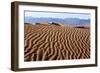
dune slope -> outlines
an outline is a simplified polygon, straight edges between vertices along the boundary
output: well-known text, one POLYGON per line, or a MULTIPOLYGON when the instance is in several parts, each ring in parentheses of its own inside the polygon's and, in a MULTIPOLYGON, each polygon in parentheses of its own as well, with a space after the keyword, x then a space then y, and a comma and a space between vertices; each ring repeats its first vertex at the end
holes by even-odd
POLYGON ((25 24, 24 27, 24 31, 25 29, 24 34, 24 61, 36 61, 53 60, 63 60, 80 59, 86 59, 90 58, 90 29, 88 28, 84 29, 86 28, 77 28, 64 26, 48 25, 31 25, 25 24))

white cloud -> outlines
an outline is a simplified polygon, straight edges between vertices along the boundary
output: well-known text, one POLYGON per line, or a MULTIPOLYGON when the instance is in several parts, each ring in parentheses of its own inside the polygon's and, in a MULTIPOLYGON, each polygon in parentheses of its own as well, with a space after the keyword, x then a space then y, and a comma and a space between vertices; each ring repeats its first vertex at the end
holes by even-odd
POLYGON ((38 17, 37 18, 41 17, 45 17, 58 18, 76 18, 85 19, 89 19, 90 18, 90 14, 78 13, 67 13, 63 12, 65 13, 57 12, 41 12, 37 11, 39 12, 35 11, 25 11, 25 17, 36 17, 34 18, 38 17))

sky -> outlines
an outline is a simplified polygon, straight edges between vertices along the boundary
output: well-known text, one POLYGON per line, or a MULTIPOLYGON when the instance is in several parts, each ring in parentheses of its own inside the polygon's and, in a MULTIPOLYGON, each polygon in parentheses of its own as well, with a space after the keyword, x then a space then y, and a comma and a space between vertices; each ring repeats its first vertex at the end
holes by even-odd
POLYGON ((86 19, 90 19, 90 14, 88 13, 74 13, 62 12, 64 13, 60 12, 46 12, 32 11, 25 11, 24 15, 25 13, 25 17, 29 17, 38 18, 44 17, 45 18, 63 18, 61 19, 68 18, 73 18, 86 19))

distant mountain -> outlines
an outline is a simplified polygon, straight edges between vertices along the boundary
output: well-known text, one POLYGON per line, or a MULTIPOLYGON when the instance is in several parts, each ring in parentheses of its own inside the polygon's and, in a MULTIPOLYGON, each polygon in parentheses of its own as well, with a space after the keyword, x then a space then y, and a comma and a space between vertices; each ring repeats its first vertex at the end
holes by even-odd
POLYGON ((85 19, 71 18, 67 18, 63 19, 57 18, 37 18, 29 17, 25 17, 25 23, 35 23, 48 22, 49 24, 49 22, 62 23, 66 25, 68 24, 69 25, 89 25, 90 23, 90 19, 85 19))

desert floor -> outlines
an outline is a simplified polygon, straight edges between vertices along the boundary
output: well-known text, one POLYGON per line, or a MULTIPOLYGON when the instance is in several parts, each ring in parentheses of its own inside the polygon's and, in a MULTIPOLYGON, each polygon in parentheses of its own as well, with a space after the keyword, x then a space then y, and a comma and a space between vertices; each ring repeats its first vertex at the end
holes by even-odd
POLYGON ((64 60, 81 59, 86 59, 90 58, 90 30, 89 26, 88 28, 69 27, 69 26, 50 25, 37 25, 25 24, 24 27, 24 61, 39 61, 56 60, 64 60))

